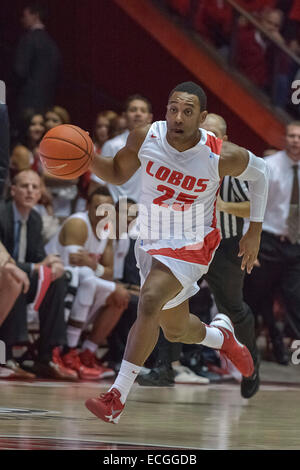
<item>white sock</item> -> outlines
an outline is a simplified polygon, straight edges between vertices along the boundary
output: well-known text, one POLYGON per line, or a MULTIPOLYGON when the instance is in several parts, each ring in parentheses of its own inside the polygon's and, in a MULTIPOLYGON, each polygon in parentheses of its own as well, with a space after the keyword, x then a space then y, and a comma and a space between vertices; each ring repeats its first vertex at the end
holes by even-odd
POLYGON ((121 396, 120 401, 124 404, 132 386, 142 367, 131 363, 125 360, 122 360, 121 367, 117 377, 114 383, 109 391, 113 388, 117 388, 121 392, 121 396))
POLYGON ((201 343, 197 343, 216 349, 221 349, 222 345, 223 345, 224 337, 222 331, 217 328, 213 326, 211 326, 205 325, 206 331, 206 335, 204 339, 201 343))
POLYGON ((70 325, 68 325, 67 328, 67 343, 70 348, 76 348, 78 344, 82 329, 74 327, 70 325))
POLYGON ((87 349, 91 351, 92 353, 96 353, 97 349, 98 349, 98 345, 97 344, 90 341, 91 340, 86 340, 83 342, 82 349, 83 351, 87 349))

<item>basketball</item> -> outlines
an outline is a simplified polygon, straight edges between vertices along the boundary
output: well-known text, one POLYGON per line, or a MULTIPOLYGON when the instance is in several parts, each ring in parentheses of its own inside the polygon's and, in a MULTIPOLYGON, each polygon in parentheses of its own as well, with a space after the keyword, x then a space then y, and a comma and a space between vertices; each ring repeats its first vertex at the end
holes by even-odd
POLYGON ((62 179, 73 179, 78 177, 87 171, 94 156, 93 147, 93 143, 87 132, 76 126, 67 124, 63 124, 50 129, 45 135, 42 140, 39 147, 39 154, 42 163, 47 172, 56 177, 62 179))

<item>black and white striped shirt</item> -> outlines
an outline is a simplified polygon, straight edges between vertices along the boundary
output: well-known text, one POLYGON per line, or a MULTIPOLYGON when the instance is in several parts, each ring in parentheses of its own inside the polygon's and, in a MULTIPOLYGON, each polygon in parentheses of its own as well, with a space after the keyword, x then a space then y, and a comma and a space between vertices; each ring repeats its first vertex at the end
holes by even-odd
MULTIPOLYGON (((243 182, 229 176, 225 176, 223 179, 220 190, 220 195, 221 199, 225 202, 244 202, 250 200, 248 187, 246 182, 243 182)), ((233 215, 222 212, 217 211, 217 216, 218 226, 220 229, 222 238, 229 238, 237 236, 241 238, 243 234, 243 229, 244 219, 233 215)))

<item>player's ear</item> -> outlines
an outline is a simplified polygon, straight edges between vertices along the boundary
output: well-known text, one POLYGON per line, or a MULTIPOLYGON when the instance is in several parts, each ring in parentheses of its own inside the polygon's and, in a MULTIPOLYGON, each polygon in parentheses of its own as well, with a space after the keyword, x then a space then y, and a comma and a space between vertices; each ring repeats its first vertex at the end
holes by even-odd
POLYGON ((223 141, 228 141, 228 136, 226 135, 225 134, 222 138, 223 141))
POLYGON ((200 113, 199 124, 202 124, 205 120, 208 114, 208 112, 206 111, 204 111, 200 113))
POLYGON ((151 113, 148 114, 147 124, 151 124, 153 120, 153 114, 151 113))

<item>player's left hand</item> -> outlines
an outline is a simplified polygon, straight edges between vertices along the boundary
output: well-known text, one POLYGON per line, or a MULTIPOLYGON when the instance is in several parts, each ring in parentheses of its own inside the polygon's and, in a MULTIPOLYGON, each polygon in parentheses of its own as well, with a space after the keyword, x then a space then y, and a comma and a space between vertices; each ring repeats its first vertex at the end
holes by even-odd
POLYGON ((239 257, 243 256, 241 266, 241 270, 247 269, 247 273, 250 274, 257 259, 258 254, 260 245, 260 232, 253 232, 248 230, 244 236, 240 239, 239 246, 240 247, 238 255, 239 257))

